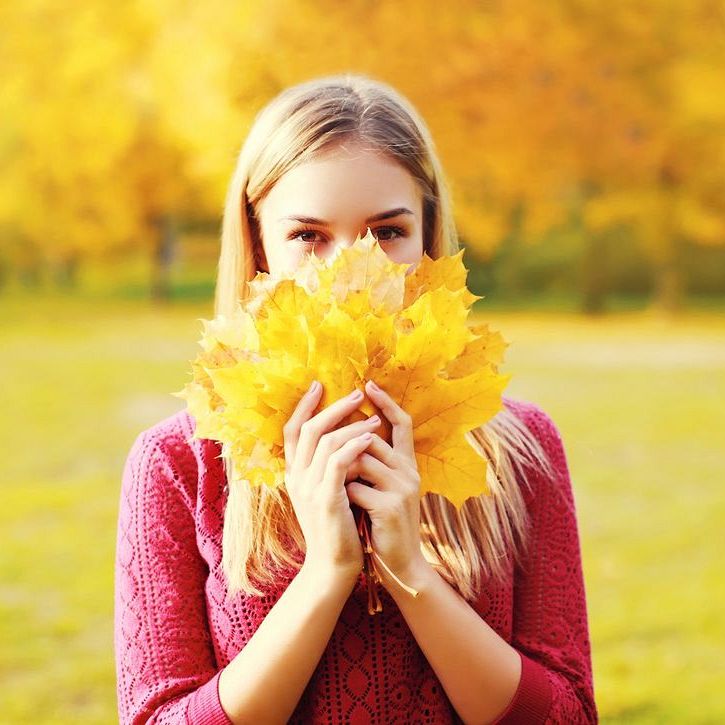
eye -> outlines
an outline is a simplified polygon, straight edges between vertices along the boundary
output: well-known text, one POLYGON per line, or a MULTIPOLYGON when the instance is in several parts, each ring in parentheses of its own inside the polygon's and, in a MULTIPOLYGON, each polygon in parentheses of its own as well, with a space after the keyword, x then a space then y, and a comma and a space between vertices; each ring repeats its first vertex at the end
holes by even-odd
POLYGON ((308 228, 301 228, 291 232, 288 236, 288 239, 299 242, 305 246, 311 246, 315 244, 314 238, 309 238, 319 234, 316 230, 308 228))
MULTIPOLYGON (((296 229, 290 232, 287 238, 292 241, 296 241, 306 247, 314 246, 316 243, 325 241, 321 234, 315 229, 305 227, 296 229)), ((406 230, 397 226, 385 226, 374 229, 373 234, 378 241, 382 243, 392 242, 396 239, 407 236, 406 230)))
POLYGON ((404 237, 406 234, 405 230, 396 226, 388 226, 384 227, 380 227, 374 231, 374 235, 379 242, 385 242, 392 241, 397 238, 404 237))

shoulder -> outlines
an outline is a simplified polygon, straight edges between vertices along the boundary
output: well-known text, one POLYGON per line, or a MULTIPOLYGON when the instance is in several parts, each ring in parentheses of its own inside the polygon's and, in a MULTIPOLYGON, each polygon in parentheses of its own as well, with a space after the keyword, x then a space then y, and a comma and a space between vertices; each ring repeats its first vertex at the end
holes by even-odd
POLYGON ((571 484, 569 468, 565 448, 560 430, 551 415, 541 406, 531 401, 502 396, 505 409, 516 417, 519 422, 525 426, 530 439, 527 446, 527 452, 522 463, 524 477, 528 485, 521 487, 525 490, 529 488, 534 495, 541 496, 554 490, 565 497, 571 496, 571 484), (539 455, 544 457, 544 461, 539 461, 539 455))
POLYGON ((193 419, 186 410, 181 410, 155 423, 139 432, 131 447, 128 458, 136 462, 139 458, 147 460, 153 457, 158 459, 170 456, 177 456, 182 459, 188 458, 191 452, 192 439, 194 428, 193 419))
POLYGON ((516 416, 531 432, 540 444, 553 452, 558 448, 562 447, 562 438, 559 429, 550 415, 539 405, 531 401, 517 399, 506 396, 501 396, 505 408, 516 416))
POLYGON ((168 491, 169 484, 191 503, 196 497, 200 468, 218 452, 215 441, 194 438, 195 420, 186 408, 164 418, 139 432, 132 444, 127 456, 124 473, 124 477, 146 487, 162 486, 168 491))

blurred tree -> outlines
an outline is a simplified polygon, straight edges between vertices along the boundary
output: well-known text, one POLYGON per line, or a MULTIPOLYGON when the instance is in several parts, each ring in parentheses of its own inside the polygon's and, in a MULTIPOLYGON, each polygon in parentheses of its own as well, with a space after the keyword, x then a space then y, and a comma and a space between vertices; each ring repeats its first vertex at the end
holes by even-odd
MULTIPOLYGON (((115 249, 144 248, 154 261, 153 289, 163 296, 177 229, 191 219, 218 219, 235 157, 259 107, 282 88, 310 77, 354 70, 386 81, 407 95, 428 121, 450 180, 461 235, 483 261, 505 245, 511 252, 497 256, 510 291, 523 284, 521 266, 537 246, 578 238, 578 263, 572 268, 585 310, 603 310, 607 292, 637 255, 615 253, 613 245, 639 243, 655 276, 655 303, 666 309, 677 309, 684 289, 680 251, 684 244, 724 245, 725 233, 725 0, 673 0, 667 3, 603 3, 581 0, 434 3, 430 0, 399 0, 395 2, 308 0, 237 3, 226 0, 181 5, 170 0, 133 0, 107 7, 81 0, 68 9, 44 0, 3 6, 5 38, 0 64, 0 92, 6 101, 0 133, 0 223, 4 240, 26 240, 69 281, 79 260, 115 249)), ((5 262, 19 267, 18 244, 3 242, 5 262)))
MULTIPOLYGON (((0 183, 0 221, 7 232, 6 239, 18 239, 39 249, 39 255, 28 255, 19 244, 4 243, 4 253, 32 279, 40 275, 39 265, 49 265, 58 284, 72 286, 79 261, 84 258, 104 255, 114 249, 147 247, 161 263, 166 258, 154 251, 168 242, 158 218, 182 213, 193 203, 195 184, 183 168, 186 152, 159 118, 152 94, 148 92, 138 64, 144 64, 144 51, 157 29, 145 25, 125 5, 103 6, 89 2, 75 4, 72 12, 46 1, 31 5, 4 5, 3 15, 7 52, 0 56, 2 86, 8 106, 0 138, 3 172, 0 183)), ((163 295, 164 284, 158 282, 155 290, 163 295)), ((161 280, 163 273, 155 272, 154 279, 161 280)))

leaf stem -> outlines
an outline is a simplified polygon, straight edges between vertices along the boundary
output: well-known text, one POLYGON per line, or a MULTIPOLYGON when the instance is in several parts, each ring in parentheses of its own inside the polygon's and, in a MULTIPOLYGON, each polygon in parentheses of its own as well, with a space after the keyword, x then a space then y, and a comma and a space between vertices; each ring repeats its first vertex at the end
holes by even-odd
POLYGON ((418 591, 402 582, 390 569, 379 555, 373 550, 369 520, 369 514, 364 509, 357 507, 357 528, 363 548, 363 568, 366 578, 368 593, 368 613, 372 615, 382 611, 382 603, 380 599, 377 586, 382 580, 375 563, 376 558, 388 573, 401 587, 415 598, 419 595, 418 591))

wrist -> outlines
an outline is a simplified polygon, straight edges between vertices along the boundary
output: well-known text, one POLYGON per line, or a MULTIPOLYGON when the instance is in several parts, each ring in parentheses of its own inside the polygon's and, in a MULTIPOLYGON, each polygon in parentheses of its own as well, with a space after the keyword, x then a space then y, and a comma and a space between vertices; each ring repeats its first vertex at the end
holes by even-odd
POLYGON ((361 571, 360 567, 324 562, 306 558, 300 570, 299 574, 303 575, 307 579, 313 581, 315 585, 325 589, 353 589, 361 571))
POLYGON ((381 561, 376 558, 376 568, 380 575, 383 585, 394 598, 403 598, 410 599, 420 595, 429 587, 432 575, 436 576, 433 568, 421 553, 413 559, 403 568, 393 571, 388 571, 381 561), (413 592, 418 592, 415 596, 413 592))

